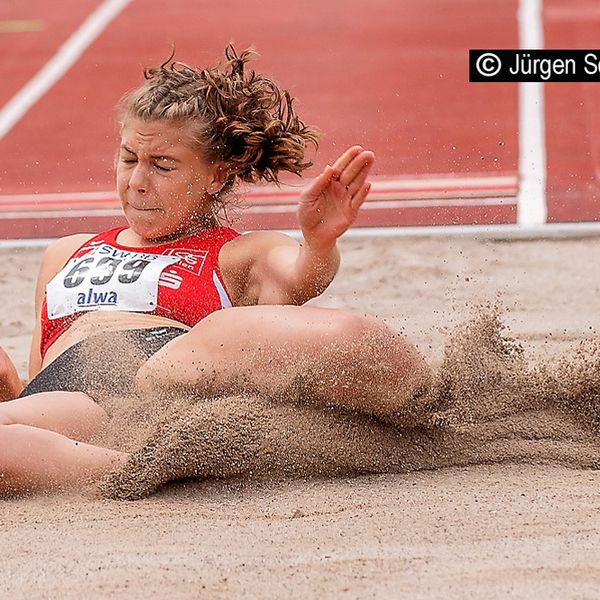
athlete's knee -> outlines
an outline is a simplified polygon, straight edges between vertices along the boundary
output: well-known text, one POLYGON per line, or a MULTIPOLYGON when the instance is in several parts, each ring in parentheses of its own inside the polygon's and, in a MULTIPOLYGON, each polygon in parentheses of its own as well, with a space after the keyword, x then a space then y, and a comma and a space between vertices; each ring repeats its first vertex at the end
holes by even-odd
POLYGON ((400 334, 396 334, 395 341, 385 349, 386 358, 404 382, 407 392, 414 397, 420 397, 426 394, 429 390, 432 384, 433 378, 433 372, 431 368, 417 348, 417 347, 400 334))
POLYGON ((363 343, 365 339, 378 333, 381 326, 373 317, 355 312, 343 310, 339 310, 331 315, 330 324, 330 330, 334 341, 343 346, 354 343, 363 343))
POLYGON ((397 383, 396 396, 401 404, 410 399, 418 402, 430 392, 433 381, 433 371, 417 347, 407 339, 404 335, 390 327, 381 320, 373 317, 367 317, 360 351, 356 356, 361 358, 361 364, 370 366, 374 373, 379 374, 378 379, 386 380, 390 378, 397 383))

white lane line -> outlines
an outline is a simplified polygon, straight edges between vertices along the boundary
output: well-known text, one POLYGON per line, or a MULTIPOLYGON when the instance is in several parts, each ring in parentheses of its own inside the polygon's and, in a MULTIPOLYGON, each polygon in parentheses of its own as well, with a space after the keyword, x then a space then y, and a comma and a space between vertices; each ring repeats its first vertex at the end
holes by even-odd
MULTIPOLYGON (((520 185, 517 197, 518 208, 517 213, 517 223, 524 228, 534 227, 546 223, 547 219, 546 192, 546 175, 547 174, 545 136, 544 83, 522 81, 519 85, 519 165, 520 185)), ((520 0, 518 13, 520 49, 543 49, 544 45, 543 33, 542 0, 520 0)))
POLYGON ((0 111, 0 140, 4 137, 27 112, 64 74, 68 70, 114 18, 129 4, 132 0, 105 0, 84 22, 59 49, 56 53, 46 64, 0 111))
MULTIPOLYGON (((354 227, 343 234, 343 238, 361 239, 363 238, 392 237, 461 237, 496 240, 525 240, 562 239, 600 236, 600 222, 579 222, 575 223, 546 223, 527 229, 515 224, 479 225, 386 227, 354 227)), ((280 230, 298 240, 301 234, 298 230, 280 230)))
POLYGON ((45 248, 57 238, 35 238, 33 239, 24 239, 4 240, 0 240, 0 249, 22 249, 45 248))
MULTIPOLYGON (((526 229, 516 224, 488 225, 389 227, 355 227, 344 233, 343 238, 352 239, 387 237, 424 237, 449 238, 460 237, 496 240, 520 240, 562 239, 600 236, 600 222, 581 222, 577 223, 552 223, 526 229)), ((13 249, 44 248, 57 238, 33 238, 29 239, 0 240, 0 250, 13 249)), ((295 239, 300 239, 300 230, 279 230, 295 239)))

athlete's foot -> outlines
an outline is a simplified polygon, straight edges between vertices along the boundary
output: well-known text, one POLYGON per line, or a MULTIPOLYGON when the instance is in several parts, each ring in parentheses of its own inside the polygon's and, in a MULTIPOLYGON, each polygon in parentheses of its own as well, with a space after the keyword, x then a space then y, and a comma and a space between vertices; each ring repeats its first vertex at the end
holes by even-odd
POLYGON ((0 402, 11 400, 16 398, 24 388, 23 384, 13 363, 8 355, 3 348, 0 347, 0 402))

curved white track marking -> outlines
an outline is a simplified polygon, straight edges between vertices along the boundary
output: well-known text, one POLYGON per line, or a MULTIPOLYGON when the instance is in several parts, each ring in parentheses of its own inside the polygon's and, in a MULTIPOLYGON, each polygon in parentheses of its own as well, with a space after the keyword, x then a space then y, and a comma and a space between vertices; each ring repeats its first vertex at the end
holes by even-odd
MULTIPOLYGON (((546 192, 546 175, 547 171, 545 137, 544 84, 536 82, 523 82, 519 84, 519 166, 520 184, 517 199, 517 223, 524 228, 534 227, 546 223, 547 219, 546 192)), ((518 15, 520 48, 525 49, 544 49, 542 10, 542 0, 520 0, 518 15)))
POLYGON ((59 49, 56 53, 45 65, 0 111, 0 139, 2 139, 27 112, 64 74, 79 58, 83 53, 108 25, 132 0, 105 0, 84 22, 59 49))

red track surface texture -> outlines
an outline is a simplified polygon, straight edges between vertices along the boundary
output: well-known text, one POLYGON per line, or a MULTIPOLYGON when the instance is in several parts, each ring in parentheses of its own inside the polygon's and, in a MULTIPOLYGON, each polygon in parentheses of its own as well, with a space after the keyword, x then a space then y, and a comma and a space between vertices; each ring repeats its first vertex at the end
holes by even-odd
MULTIPOLYGON (((600 87, 598 83, 565 83, 546 84, 546 119, 548 166, 547 197, 549 221, 600 221, 600 117, 598 110, 600 99, 600 87)), ((595 0, 570 0, 567 4, 561 0, 545 0, 545 32, 547 48, 595 49, 599 47, 600 17, 600 4, 595 0)))
MULTIPOLYGON (((284 5, 273 0, 223 1, 217 3, 147 0, 133 0, 54 86, 26 114, 0 142, 0 237, 48 237, 72 231, 93 230, 116 221, 119 206, 111 192, 113 185, 112 163, 117 137, 113 107, 122 93, 140 83, 142 67, 162 61, 176 44, 178 59, 195 64, 214 63, 230 40, 240 49, 253 44, 262 55, 255 68, 271 74, 298 99, 297 107, 306 121, 320 126, 325 135, 308 178, 350 144, 360 143, 376 151, 375 186, 357 225, 400 226, 515 222, 518 184, 518 85, 468 83, 468 48, 518 48, 517 0, 398 0, 290 1, 284 5)), ((598 92, 592 84, 546 85, 549 220, 595 220, 599 216, 597 170, 600 149, 595 134, 600 122, 593 108, 598 92)), ((0 20, 35 19, 45 23, 42 32, 0 33, 1 106, 8 101, 49 59, 98 5, 101 0, 62 0, 50 3, 33 0, 10 0, 0 6, 0 20)), ((565 11, 560 0, 545 0, 547 47, 593 47, 600 13, 594 2, 578 0, 582 13, 565 11)), ((281 191, 265 190, 250 195, 239 228, 294 227, 295 188, 285 187, 281 191)))

